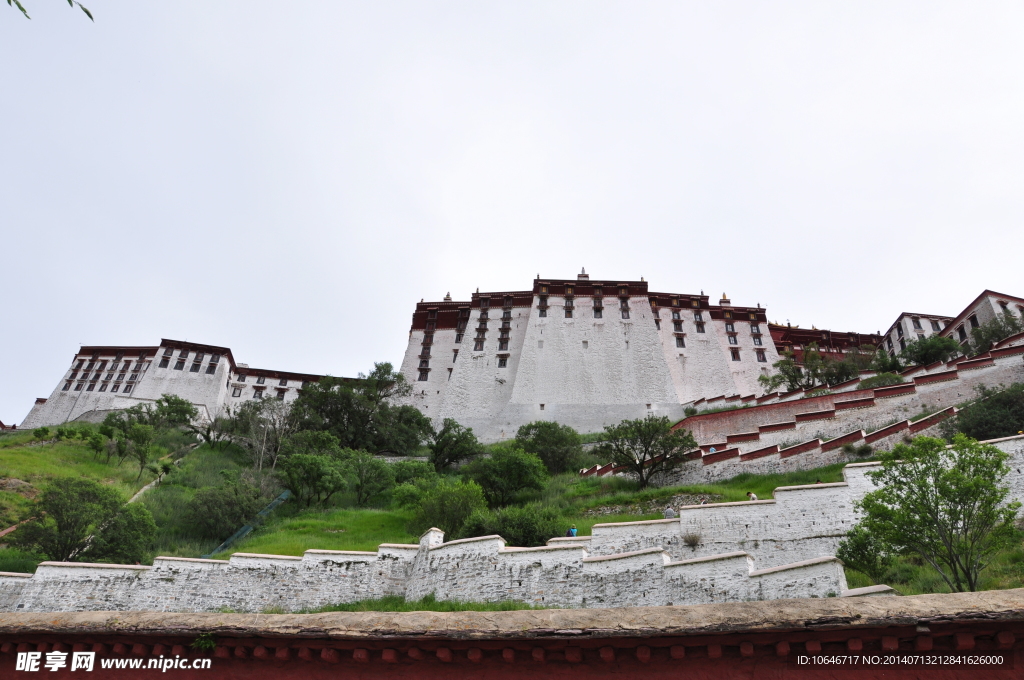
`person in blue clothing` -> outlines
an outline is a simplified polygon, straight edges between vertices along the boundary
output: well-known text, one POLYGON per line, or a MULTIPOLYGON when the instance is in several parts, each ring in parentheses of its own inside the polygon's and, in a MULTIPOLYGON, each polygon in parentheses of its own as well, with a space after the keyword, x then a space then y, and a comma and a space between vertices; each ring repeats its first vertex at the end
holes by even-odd
POLYGON ((577 529, 576 525, 572 525, 568 530, 566 534, 566 537, 576 537, 577 535, 577 529))

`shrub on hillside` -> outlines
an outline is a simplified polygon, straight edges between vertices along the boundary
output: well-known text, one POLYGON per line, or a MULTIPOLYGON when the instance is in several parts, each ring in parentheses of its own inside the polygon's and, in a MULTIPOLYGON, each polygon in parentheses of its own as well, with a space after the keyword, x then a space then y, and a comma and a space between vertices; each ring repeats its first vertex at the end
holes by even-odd
POLYGON ((392 463, 392 468, 396 484, 400 485, 418 479, 425 478, 429 479, 437 476, 436 472, 431 464, 425 461, 405 460, 392 463))
POLYGON ((885 372, 860 381, 858 385, 857 389, 873 389, 898 384, 905 382, 902 376, 895 373, 885 372))
POLYGON ((524 507, 508 507, 495 510, 478 511, 468 518, 458 536, 465 538, 498 534, 503 537, 510 546, 528 547, 545 545, 548 539, 564 535, 568 526, 563 518, 552 508, 532 504, 524 507))
POLYGON ((150 547, 156 528, 150 512, 142 504, 130 504, 114 489, 91 480, 66 477, 54 480, 33 503, 27 514, 32 518, 11 535, 10 543, 14 546, 46 555, 48 559, 56 561, 113 561, 130 563, 140 561, 150 547))
POLYGON ((483 491, 479 485, 471 481, 445 479, 426 491, 420 496, 418 506, 409 527, 410 532, 418 535, 430 528, 435 527, 440 529, 450 536, 457 536, 468 518, 475 512, 485 510, 487 506, 483 491))
POLYGON ((316 504, 326 504, 334 495, 344 491, 348 488, 345 463, 337 457, 304 453, 291 455, 279 464, 277 472, 282 484, 294 494, 298 502, 306 507, 316 504))
POLYGON ((547 471, 543 462, 538 456, 511 445, 496 447, 489 457, 476 459, 460 471, 479 484, 492 507, 498 507, 511 503, 520 492, 528 490, 542 490, 547 477, 547 471))
POLYGON ((342 452, 341 459, 344 463, 351 488, 356 493, 356 506, 365 506, 372 500, 391 490, 395 485, 394 474, 389 464, 367 452, 347 449, 342 452))
POLYGON ((987 389, 983 386, 979 387, 979 400, 961 409, 954 418, 947 419, 941 426, 941 431, 944 437, 951 440, 955 433, 959 432, 978 440, 987 440, 1015 435, 1024 429, 1024 383, 1017 383, 1004 390, 987 389))
POLYGON ((46 440, 50 438, 51 432, 48 427, 42 427, 36 428, 33 432, 33 437, 37 440, 42 441, 46 440))
POLYGON ((267 503, 257 486, 240 479, 231 481, 219 487, 200 489, 186 506, 185 517, 187 523, 198 537, 210 539, 224 539, 231 535, 254 516, 267 503))
POLYGON ((548 421, 537 421, 522 426, 518 429, 515 440, 520 448, 539 457, 543 462, 549 473, 554 474, 577 470, 583 453, 581 437, 573 427, 548 421))
POLYGON ((1004 311, 991 320, 972 330, 967 343, 967 354, 974 355, 986 352, 994 345, 1000 341, 1012 335, 1024 332, 1024 322, 1008 311, 1004 311))

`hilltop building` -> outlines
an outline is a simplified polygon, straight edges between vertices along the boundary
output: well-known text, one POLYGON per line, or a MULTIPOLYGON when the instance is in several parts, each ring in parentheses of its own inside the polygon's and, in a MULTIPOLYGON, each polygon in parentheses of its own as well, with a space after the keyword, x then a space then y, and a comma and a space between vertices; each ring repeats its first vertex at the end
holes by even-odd
POLYGON ((681 419, 685 405, 703 397, 756 393, 759 379, 778 358, 763 306, 736 306, 724 295, 714 304, 706 294, 652 292, 646 281, 592 280, 584 271, 575 280, 536 278, 530 290, 473 293, 470 300, 425 302, 417 304, 401 371, 415 387, 410 402, 439 424, 446 417, 471 427, 484 441, 512 437, 520 425, 540 419, 558 420, 582 431, 597 431, 607 424, 652 414, 681 419))
POLYGON ((321 378, 316 375, 252 368, 243 363, 236 363, 230 348, 164 339, 156 346, 82 346, 74 356, 70 366, 48 399, 39 397, 20 427, 26 429, 59 424, 74 420, 101 421, 108 412, 154 401, 166 393, 187 399, 199 408, 201 418, 208 419, 216 417, 224 407, 254 398, 271 397, 285 401, 293 401, 302 387, 321 378))

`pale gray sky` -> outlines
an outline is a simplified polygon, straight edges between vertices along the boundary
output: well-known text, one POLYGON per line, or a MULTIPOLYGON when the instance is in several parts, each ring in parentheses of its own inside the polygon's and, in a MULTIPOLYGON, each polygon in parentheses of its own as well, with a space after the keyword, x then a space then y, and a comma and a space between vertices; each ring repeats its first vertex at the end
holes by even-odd
POLYGON ((765 304, 772 319, 841 330, 883 331, 901 310, 954 314, 985 288, 1024 295, 1021 270, 1024 167, 1024 8, 1020 3, 782 2, 325 2, 88 0, 95 24, 60 0, 26 0, 32 20, 0 7, 0 103, 0 287, 3 311, 0 362, 0 421, 20 422, 37 396, 48 396, 80 344, 156 344, 162 336, 230 346, 238 360, 260 367, 344 376, 367 370, 376 361, 400 362, 415 301, 482 290, 527 289, 534 275, 573 277, 583 265, 594 278, 646 278, 656 291, 728 293, 735 304, 765 304))

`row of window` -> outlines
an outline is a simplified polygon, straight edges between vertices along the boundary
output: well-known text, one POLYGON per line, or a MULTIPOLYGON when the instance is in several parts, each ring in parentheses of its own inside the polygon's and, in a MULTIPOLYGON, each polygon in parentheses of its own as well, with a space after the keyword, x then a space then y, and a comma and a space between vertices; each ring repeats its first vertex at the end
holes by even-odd
MULTIPOLYGON (((112 386, 109 382, 98 383, 94 381, 92 382, 78 381, 74 387, 74 391, 82 391, 84 386, 85 391, 92 392, 90 391, 106 392, 110 387, 110 392, 115 393, 120 391, 124 393, 131 393, 134 383, 123 384, 115 381, 112 386)), ((67 391, 71 388, 73 381, 67 381, 61 390, 67 391)))
MULTIPOLYGON (((251 399, 258 399, 263 398, 266 388, 260 387, 254 387, 253 393, 251 399)), ((280 389, 276 389, 276 399, 280 401, 284 400, 288 390, 280 389)), ((235 387, 232 392, 232 396, 235 398, 241 397, 243 392, 243 388, 235 387)))
MULTIPOLYGON (((89 374, 95 369, 95 373, 94 380, 98 379, 101 373, 107 369, 108 361, 90 361, 86 367, 84 360, 80 360, 66 379, 69 380, 75 380, 78 376, 80 371, 82 371, 82 379, 88 379, 89 374)), ((121 365, 119 361, 115 361, 110 364, 109 370, 110 374, 120 371, 122 374, 128 372, 132 365, 132 361, 126 361, 121 365)), ((148 362, 144 364, 140 361, 136 366, 136 371, 144 370, 150 366, 148 362)), ((108 381, 110 377, 108 374, 108 381)))

